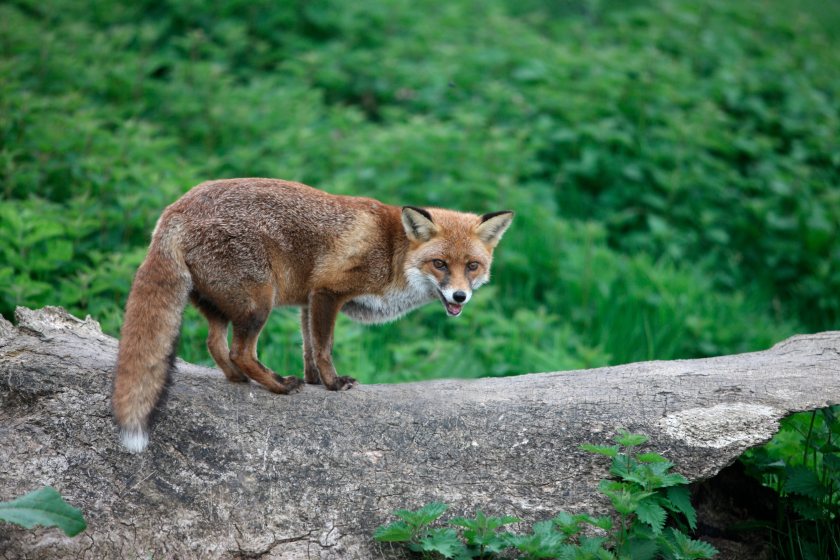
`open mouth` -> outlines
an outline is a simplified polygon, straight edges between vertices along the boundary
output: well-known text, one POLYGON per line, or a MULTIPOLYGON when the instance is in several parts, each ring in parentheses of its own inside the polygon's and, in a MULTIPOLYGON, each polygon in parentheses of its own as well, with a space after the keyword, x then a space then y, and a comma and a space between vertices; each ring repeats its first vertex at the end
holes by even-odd
POLYGON ((461 304, 445 302, 445 306, 447 313, 451 316, 457 316, 461 313, 463 306, 461 304))
POLYGON ((449 316, 459 316, 463 308, 463 304, 456 303, 447 301, 446 297, 443 294, 439 289, 438 291, 439 295, 442 302, 449 316))

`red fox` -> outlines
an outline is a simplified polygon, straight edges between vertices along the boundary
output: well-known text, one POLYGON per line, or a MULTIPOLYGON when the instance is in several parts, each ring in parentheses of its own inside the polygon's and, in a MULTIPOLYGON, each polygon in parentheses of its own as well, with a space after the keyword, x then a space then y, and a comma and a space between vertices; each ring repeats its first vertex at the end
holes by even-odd
POLYGON ((146 259, 138 269, 126 306, 114 382, 113 409, 125 448, 138 453, 147 447, 149 419, 163 392, 174 359, 183 311, 189 299, 209 322, 208 351, 229 381, 236 382, 256 381, 270 391, 284 395, 299 390, 304 382, 336 391, 349 389, 357 382, 351 377, 337 375, 332 359, 333 329, 339 311, 362 323, 388 322, 428 302, 439 300, 449 316, 458 316, 476 288, 488 281, 493 251, 512 220, 514 212, 504 211, 478 215, 435 208, 396 207, 368 198, 332 195, 299 183, 270 179, 251 178, 213 181, 199 184, 165 210, 156 224, 146 259), (300 306, 304 367, 303 381, 296 376, 280 377, 257 359, 257 339, 273 307, 300 306), (228 346, 228 324, 233 326, 232 345, 228 346))

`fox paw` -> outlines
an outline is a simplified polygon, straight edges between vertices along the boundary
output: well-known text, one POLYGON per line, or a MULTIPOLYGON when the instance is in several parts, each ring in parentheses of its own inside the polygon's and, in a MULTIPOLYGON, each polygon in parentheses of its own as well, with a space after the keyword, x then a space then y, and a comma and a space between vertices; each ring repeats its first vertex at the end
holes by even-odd
POLYGON ((296 393, 302 390, 304 385, 304 381, 298 377, 294 376, 287 376, 285 377, 277 376, 278 381, 283 385, 286 390, 286 394, 296 393))
POLYGON ((356 379, 348 376, 337 376, 335 383, 333 387, 328 387, 328 389, 336 391, 344 391, 349 389, 356 385, 357 383, 356 379))

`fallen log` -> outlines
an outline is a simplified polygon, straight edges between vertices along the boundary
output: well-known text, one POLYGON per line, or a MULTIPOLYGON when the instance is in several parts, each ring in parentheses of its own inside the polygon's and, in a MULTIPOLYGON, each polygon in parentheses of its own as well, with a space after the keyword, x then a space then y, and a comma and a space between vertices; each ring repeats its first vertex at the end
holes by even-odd
POLYGON ((400 507, 415 508, 431 500, 448 502, 456 513, 512 514, 528 521, 546 519, 561 510, 601 512, 606 505, 596 486, 606 474, 606 461, 578 449, 581 442, 606 443, 620 427, 651 436, 649 448, 675 461, 677 470, 694 481, 711 477, 747 449, 771 438, 785 414, 840 403, 840 331, 794 337, 766 351, 706 359, 640 363, 581 371, 533 374, 510 378, 434 381, 396 385, 365 385, 337 394, 312 385, 294 396, 273 395, 253 384, 229 384, 220 372, 179 361, 167 399, 161 405, 148 450, 136 456, 121 449, 110 415, 110 390, 117 345, 92 319, 78 320, 59 308, 17 309, 17 327, 0 316, 0 500, 9 500, 48 483, 85 514, 90 527, 72 540, 53 529, 26 530, 0 522, 0 554, 7 558, 319 558, 326 559, 399 557, 399 551, 373 541, 370 535, 400 507))

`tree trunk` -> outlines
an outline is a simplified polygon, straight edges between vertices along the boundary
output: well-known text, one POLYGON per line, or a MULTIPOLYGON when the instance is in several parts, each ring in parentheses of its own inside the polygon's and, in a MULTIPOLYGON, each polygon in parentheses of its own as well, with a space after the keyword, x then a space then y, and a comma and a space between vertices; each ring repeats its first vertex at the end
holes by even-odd
POLYGON ((0 500, 9 500, 48 483, 86 514, 89 529, 71 540, 54 529, 27 530, 0 523, 0 553, 9 558, 393 558, 399 553, 372 540, 373 528, 390 520, 393 509, 418 507, 431 500, 450 503, 452 512, 510 514, 531 521, 548 518, 560 511, 604 511, 605 500, 597 491, 597 482, 607 474, 607 461, 578 449, 581 442, 607 443, 619 427, 651 436, 650 450, 665 454, 691 481, 711 477, 747 449, 769 439, 788 413, 840 403, 840 332, 793 337, 766 351, 707 359, 639 363, 592 370, 525 375, 512 378, 434 381, 396 385, 363 385, 338 394, 313 385, 298 394, 278 397, 252 384, 229 384, 219 371, 179 362, 167 400, 162 403, 147 451, 136 456, 121 450, 110 414, 110 389, 117 345, 92 319, 80 321, 59 308, 17 309, 17 328, 0 316, 0 500))

